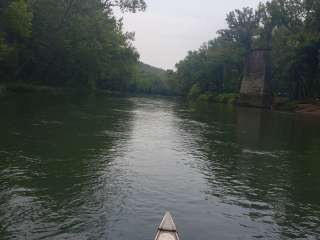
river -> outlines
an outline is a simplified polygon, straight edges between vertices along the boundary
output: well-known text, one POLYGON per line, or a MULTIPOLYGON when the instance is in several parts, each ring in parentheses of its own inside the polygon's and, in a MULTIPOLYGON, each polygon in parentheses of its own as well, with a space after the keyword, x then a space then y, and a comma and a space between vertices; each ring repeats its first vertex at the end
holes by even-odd
POLYGON ((0 239, 46 239, 151 240, 166 210, 172 212, 182 240, 282 239, 320 239, 320 128, 319 119, 309 116, 213 104, 200 106, 187 104, 176 99, 132 97, 120 98, 101 96, 53 96, 33 94, 0 99, 0 239))

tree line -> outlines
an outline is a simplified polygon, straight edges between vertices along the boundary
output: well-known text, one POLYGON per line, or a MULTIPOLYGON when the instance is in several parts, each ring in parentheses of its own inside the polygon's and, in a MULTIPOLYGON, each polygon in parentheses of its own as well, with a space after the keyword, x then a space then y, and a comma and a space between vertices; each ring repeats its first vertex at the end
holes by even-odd
POLYGON ((238 93, 243 76, 245 60, 251 50, 259 48, 267 48, 272 50, 272 82, 275 95, 286 95, 293 100, 320 97, 320 0, 270 0, 265 3, 260 3, 257 8, 245 8, 228 13, 226 19, 228 27, 217 32, 217 37, 205 43, 197 50, 189 52, 186 58, 176 64, 176 69, 165 72, 140 63, 138 53, 131 43, 135 34, 124 32, 121 20, 116 18, 114 12, 115 7, 129 12, 143 11, 146 7, 145 0, 0 0, 0 82, 9 83, 19 82, 58 87, 73 87, 89 89, 107 89, 113 91, 125 91, 188 96, 195 98, 201 95, 214 95, 224 93, 238 93))
POLYGON ((138 60, 139 55, 131 43, 135 34, 123 32, 122 22, 115 17, 114 12, 115 7, 129 12, 143 11, 146 7, 144 0, 23 0, 0 0, 0 81, 5 83, 20 82, 61 87, 77 87, 89 89, 94 89, 98 88, 121 91, 126 90, 136 76, 138 60))
POLYGON ((260 48, 272 50, 272 74, 274 94, 287 96, 294 100, 320 97, 320 0, 272 0, 265 3, 260 3, 256 9, 250 8, 245 8, 228 13, 226 19, 228 25, 226 29, 219 30, 216 38, 205 43, 197 50, 189 52, 186 58, 176 64, 176 71, 168 71, 168 83, 172 91, 176 94, 193 97, 203 94, 235 93, 239 92, 246 57, 251 50, 260 48))

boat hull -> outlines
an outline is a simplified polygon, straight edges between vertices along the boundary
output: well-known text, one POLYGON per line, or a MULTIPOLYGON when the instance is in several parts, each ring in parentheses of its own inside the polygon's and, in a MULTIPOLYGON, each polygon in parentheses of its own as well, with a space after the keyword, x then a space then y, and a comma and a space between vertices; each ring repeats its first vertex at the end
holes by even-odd
POLYGON ((163 218, 163 219, 159 227, 156 235, 155 240, 179 240, 178 232, 177 231, 176 226, 170 213, 168 211, 163 218))
POLYGON ((157 235, 156 236, 155 240, 179 240, 179 237, 177 233, 169 232, 162 231, 158 231, 157 235))

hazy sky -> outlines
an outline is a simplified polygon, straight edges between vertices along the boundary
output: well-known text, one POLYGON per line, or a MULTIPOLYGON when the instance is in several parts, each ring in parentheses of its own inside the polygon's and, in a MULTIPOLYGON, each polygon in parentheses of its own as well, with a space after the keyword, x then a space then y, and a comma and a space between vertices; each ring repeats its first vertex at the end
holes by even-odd
POLYGON ((124 15, 124 23, 126 31, 134 31, 136 34, 134 45, 139 51, 142 61, 149 64, 167 69, 174 68, 175 63, 183 59, 189 50, 194 50, 200 47, 202 43, 214 38, 217 30, 226 27, 226 15, 229 11, 247 6, 253 7, 257 6, 259 0, 146 0, 148 7, 146 12, 124 15))

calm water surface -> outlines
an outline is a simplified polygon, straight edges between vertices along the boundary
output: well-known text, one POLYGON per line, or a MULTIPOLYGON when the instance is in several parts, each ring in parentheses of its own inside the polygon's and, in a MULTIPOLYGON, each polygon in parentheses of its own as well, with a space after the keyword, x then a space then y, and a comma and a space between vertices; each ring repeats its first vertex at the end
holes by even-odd
POLYGON ((57 239, 152 240, 165 210, 170 210, 174 215, 182 240, 199 240, 218 239, 224 240, 247 239, 320 239, 320 121, 316 118, 291 114, 269 112, 255 109, 237 108, 225 105, 189 106, 173 99, 149 98, 113 98, 100 96, 72 97, 26 96, 20 97, 8 97, 0 101, 0 239, 57 239))

